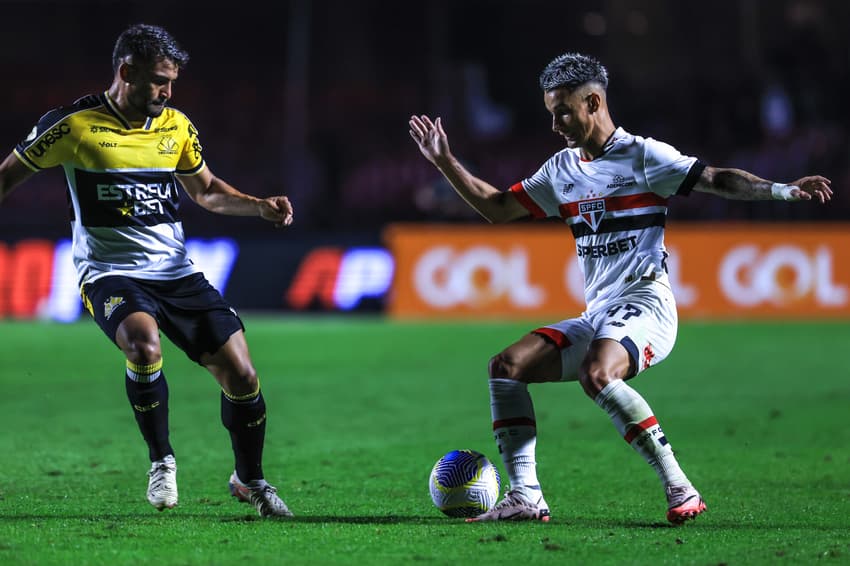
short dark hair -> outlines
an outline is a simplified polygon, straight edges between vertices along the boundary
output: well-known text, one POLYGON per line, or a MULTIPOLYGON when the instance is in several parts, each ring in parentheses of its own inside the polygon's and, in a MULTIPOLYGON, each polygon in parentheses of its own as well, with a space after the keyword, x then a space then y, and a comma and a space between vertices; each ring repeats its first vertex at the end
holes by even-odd
POLYGON ((558 56, 549 63, 540 74, 539 81, 541 89, 545 92, 557 88, 565 88, 572 90, 588 83, 597 83, 606 91, 608 84, 608 73, 606 68, 596 59, 590 56, 571 52, 558 56))
POLYGON ((166 30, 159 26, 144 24, 135 24, 123 31, 115 42, 112 58, 113 71, 116 71, 125 57, 132 56, 134 60, 151 63, 164 59, 170 60, 179 68, 185 67, 189 60, 189 55, 166 30))

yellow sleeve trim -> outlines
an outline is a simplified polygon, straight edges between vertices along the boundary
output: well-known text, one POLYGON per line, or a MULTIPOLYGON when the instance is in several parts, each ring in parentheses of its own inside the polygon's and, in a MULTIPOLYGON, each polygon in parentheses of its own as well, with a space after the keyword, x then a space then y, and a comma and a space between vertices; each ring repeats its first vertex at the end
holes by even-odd
POLYGON ((16 157, 28 168, 35 172, 39 172, 43 170, 30 161, 26 156, 22 154, 16 149, 14 149, 13 152, 16 157))

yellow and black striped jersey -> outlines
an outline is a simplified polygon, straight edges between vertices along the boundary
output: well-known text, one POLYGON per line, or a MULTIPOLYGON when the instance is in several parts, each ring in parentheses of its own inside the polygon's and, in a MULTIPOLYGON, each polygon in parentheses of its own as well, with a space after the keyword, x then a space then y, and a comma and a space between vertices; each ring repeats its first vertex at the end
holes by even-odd
POLYGON ((181 277, 199 271, 187 256, 183 228, 178 213, 180 201, 176 175, 195 175, 205 167, 197 131, 183 112, 167 107, 159 117, 149 118, 137 128, 130 123, 107 94, 81 97, 70 106, 54 109, 42 116, 27 138, 15 147, 14 154, 34 172, 61 165, 66 177, 72 226, 74 263, 81 284, 112 274, 159 280, 181 277))

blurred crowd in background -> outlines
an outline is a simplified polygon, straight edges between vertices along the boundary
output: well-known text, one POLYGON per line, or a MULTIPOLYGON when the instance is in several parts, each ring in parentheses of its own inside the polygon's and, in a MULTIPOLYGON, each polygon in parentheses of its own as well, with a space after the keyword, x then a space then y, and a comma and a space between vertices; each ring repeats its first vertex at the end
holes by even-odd
MULTIPOLYGON (((0 141, 11 151, 47 109, 69 104, 83 94, 104 91, 112 79, 111 50, 117 35, 129 24, 143 22, 164 25, 193 57, 175 85, 172 105, 186 113, 197 127, 211 171, 244 191, 256 195, 288 194, 296 207, 295 231, 326 232, 377 231, 393 221, 480 222, 420 154, 407 133, 407 119, 416 112, 442 117, 454 151, 472 171, 503 189, 530 175, 562 144, 553 132, 536 79, 547 62, 565 51, 581 51, 598 57, 610 71, 609 101, 615 123, 633 133, 660 139, 712 165, 744 168, 768 179, 787 182, 810 173, 831 177, 836 198, 828 207, 727 201, 698 194, 670 202, 670 221, 850 221, 850 3, 845 0, 716 0, 708 3, 673 0, 421 0, 283 0, 273 3, 243 2, 37 1, 0 1, 0 56, 5 88, 1 89, 0 141)), ((0 207, 0 233, 4 238, 69 235, 63 173, 53 169, 30 180, 0 207)), ((268 235, 268 227, 254 219, 216 217, 188 202, 182 209, 188 233, 199 238, 237 229, 241 236, 268 235)))

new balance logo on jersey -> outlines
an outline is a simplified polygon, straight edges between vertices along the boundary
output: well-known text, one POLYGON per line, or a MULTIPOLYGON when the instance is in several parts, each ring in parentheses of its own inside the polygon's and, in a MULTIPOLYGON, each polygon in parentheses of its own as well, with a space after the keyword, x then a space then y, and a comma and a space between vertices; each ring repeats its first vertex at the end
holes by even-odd
POLYGON ((583 201, 578 203, 580 218, 595 232, 598 228, 605 213, 605 199, 598 199, 596 200, 583 201))

